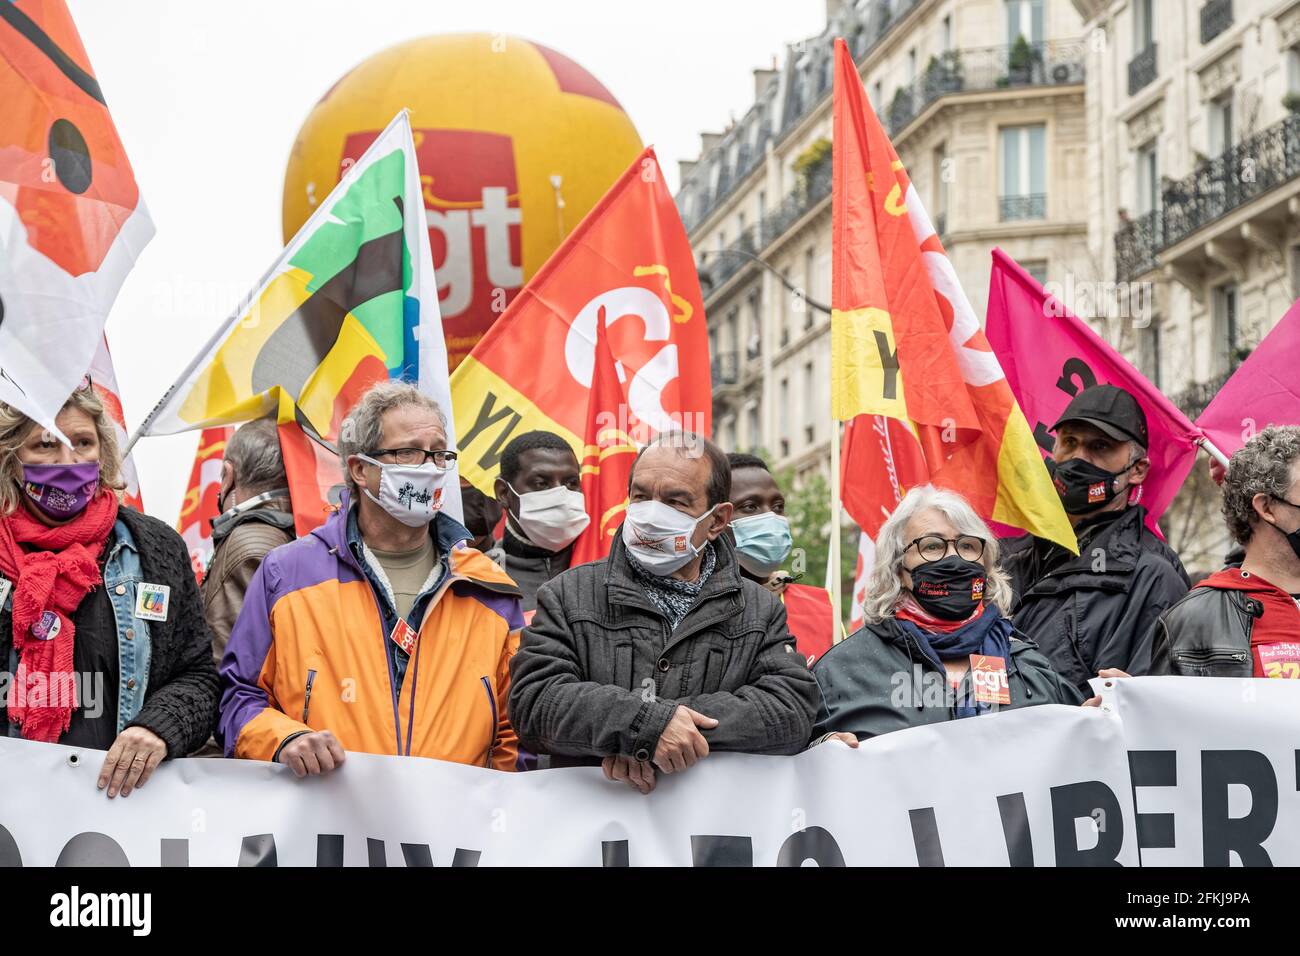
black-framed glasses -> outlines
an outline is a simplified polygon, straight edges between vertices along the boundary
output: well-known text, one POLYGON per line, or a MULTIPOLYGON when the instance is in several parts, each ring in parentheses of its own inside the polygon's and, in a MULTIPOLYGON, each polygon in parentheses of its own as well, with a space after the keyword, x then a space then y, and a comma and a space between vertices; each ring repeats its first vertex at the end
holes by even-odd
POLYGON ((965 560, 974 562, 981 560, 985 546, 985 539, 972 535, 960 535, 953 539, 947 539, 938 534, 929 534, 918 537, 908 544, 904 551, 915 547, 918 554, 924 562, 929 563, 941 560, 947 555, 949 545, 953 546, 958 556, 965 560))
POLYGON ((369 453, 369 457, 377 459, 384 458, 391 459, 391 463, 410 466, 419 465, 431 461, 441 470, 449 470, 454 466, 457 459, 457 452, 445 449, 429 450, 412 447, 377 449, 369 453))
POLYGON ((1300 503, 1292 502, 1285 498, 1277 495, 1270 494, 1270 497, 1279 502, 1294 508, 1300 509, 1300 503))

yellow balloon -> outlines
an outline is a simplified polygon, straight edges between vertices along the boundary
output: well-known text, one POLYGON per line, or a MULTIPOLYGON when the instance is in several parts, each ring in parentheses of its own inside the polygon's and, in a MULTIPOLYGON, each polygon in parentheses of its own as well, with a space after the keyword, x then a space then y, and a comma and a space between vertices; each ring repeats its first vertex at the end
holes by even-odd
POLYGON ((401 108, 409 108, 422 180, 450 364, 454 369, 524 284, 639 153, 643 145, 630 119, 604 86, 574 61, 541 45, 513 36, 482 33, 431 36, 408 41, 370 57, 339 80, 318 102, 299 131, 287 166, 283 199, 283 230, 287 243, 374 138, 401 108))

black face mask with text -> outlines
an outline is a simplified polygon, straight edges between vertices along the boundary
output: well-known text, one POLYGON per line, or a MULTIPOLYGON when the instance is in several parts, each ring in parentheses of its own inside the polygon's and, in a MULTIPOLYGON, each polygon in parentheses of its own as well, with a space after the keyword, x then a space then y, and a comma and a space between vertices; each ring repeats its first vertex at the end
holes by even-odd
POLYGON ((913 596, 922 609, 935 617, 947 620, 962 620, 970 616, 982 602, 986 583, 986 571, 982 564, 965 560, 956 554, 937 561, 921 565, 911 570, 913 596))
POLYGON ((1120 487, 1120 479, 1132 468, 1132 464, 1118 472, 1110 472, 1082 459, 1074 458, 1060 464, 1049 458, 1046 463, 1055 488, 1066 512, 1073 515, 1083 515, 1099 509, 1109 503, 1122 491, 1126 491, 1128 486, 1120 487))

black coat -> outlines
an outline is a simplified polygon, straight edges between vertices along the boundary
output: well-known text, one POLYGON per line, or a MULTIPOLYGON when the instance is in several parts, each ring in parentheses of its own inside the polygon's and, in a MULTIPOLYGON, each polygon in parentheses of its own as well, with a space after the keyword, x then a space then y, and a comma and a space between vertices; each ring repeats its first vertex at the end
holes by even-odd
MULTIPOLYGON (((824 698, 813 732, 813 743, 831 732, 849 732, 863 739, 894 731, 956 719, 946 692, 949 685, 945 671, 937 667, 892 619, 867 625, 825 652, 812 668, 824 698)), ((1083 699, 1076 689, 1054 672, 1050 664, 1023 635, 1013 632, 1011 639, 1011 661, 1007 664, 1010 701, 1002 710, 1049 703, 1076 705, 1083 699)))
MULTIPOLYGON (((740 576, 733 545, 722 536, 712 544, 718 553, 715 567, 693 607, 675 629, 647 596, 631 570, 621 538, 615 538, 609 558, 569 569, 537 591, 537 610, 511 662, 510 718, 523 746, 535 753, 596 761, 607 755, 627 755, 648 760, 679 703, 719 721, 717 728, 700 730, 712 750, 791 755, 805 748, 819 701, 817 685, 788 631, 784 606, 769 590, 740 576)), ((555 759, 552 767, 575 762, 555 759)))
POLYGON ((1081 553, 1076 557, 1054 543, 1027 535, 1004 542, 1003 566, 1011 577, 1015 598, 1011 618, 1017 629, 1035 641, 1060 675, 1086 693, 1088 681, 1102 668, 1119 668, 1136 677, 1148 673, 1151 655, 1150 630, 1157 617, 1187 592, 1190 584, 1177 555, 1144 525, 1146 510, 1133 505, 1121 512, 1077 527, 1081 553))
MULTIPOLYGON (((167 743, 167 757, 185 756, 205 743, 215 726, 218 700, 218 678, 211 651, 211 634, 203 616, 202 606, 187 546, 178 534, 165 523, 124 506, 119 509, 119 516, 132 534, 139 554, 143 581, 170 586, 169 610, 165 621, 149 621, 150 663, 147 688, 141 712, 127 725, 147 728, 167 743)), ((100 586, 86 596, 73 615, 74 625, 93 620, 114 628, 112 609, 106 614, 89 614, 88 602, 108 600, 100 586)), ((8 662, 13 642, 11 612, 3 609, 0 613, 0 662, 8 662)), ((110 643, 116 656, 117 636, 113 633, 95 636, 110 643)), ((7 713, 0 701, 0 726, 7 726, 7 713)), ((116 719, 116 699, 106 717, 116 719)))

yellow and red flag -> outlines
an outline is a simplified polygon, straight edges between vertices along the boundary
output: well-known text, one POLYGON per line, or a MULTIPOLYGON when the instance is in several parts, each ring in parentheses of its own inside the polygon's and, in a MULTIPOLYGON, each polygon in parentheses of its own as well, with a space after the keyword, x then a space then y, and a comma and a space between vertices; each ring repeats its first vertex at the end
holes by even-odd
MULTIPOLYGON (((865 95, 860 76, 844 41, 837 40, 834 84, 832 358, 832 409, 837 420, 879 415, 906 423, 911 440, 902 429, 889 430, 917 443, 931 483, 962 493, 983 518, 1026 531, 1076 550, 1076 540, 1026 422, 914 187, 865 95)), ((843 468, 842 484, 847 487, 856 479, 853 468, 843 468)), ((868 420, 852 428, 872 428, 868 420)))
POLYGON ((218 499, 225 446, 236 430, 233 426, 206 428, 201 433, 186 492, 181 507, 177 529, 188 547, 193 569, 197 579, 201 581, 213 549, 211 521, 219 514, 218 499))
POLYGON ((692 250, 652 148, 639 156, 520 293, 450 378, 462 475, 489 496, 504 446, 516 435, 540 428, 565 438, 583 464, 584 488, 601 489, 587 495, 595 555, 608 552, 609 537, 621 522, 629 453, 661 432, 682 429, 708 436, 711 430, 711 378, 704 310, 692 250), (598 373, 598 341, 607 336, 613 374, 598 373), (621 491, 606 473, 607 467, 622 475, 621 491))

